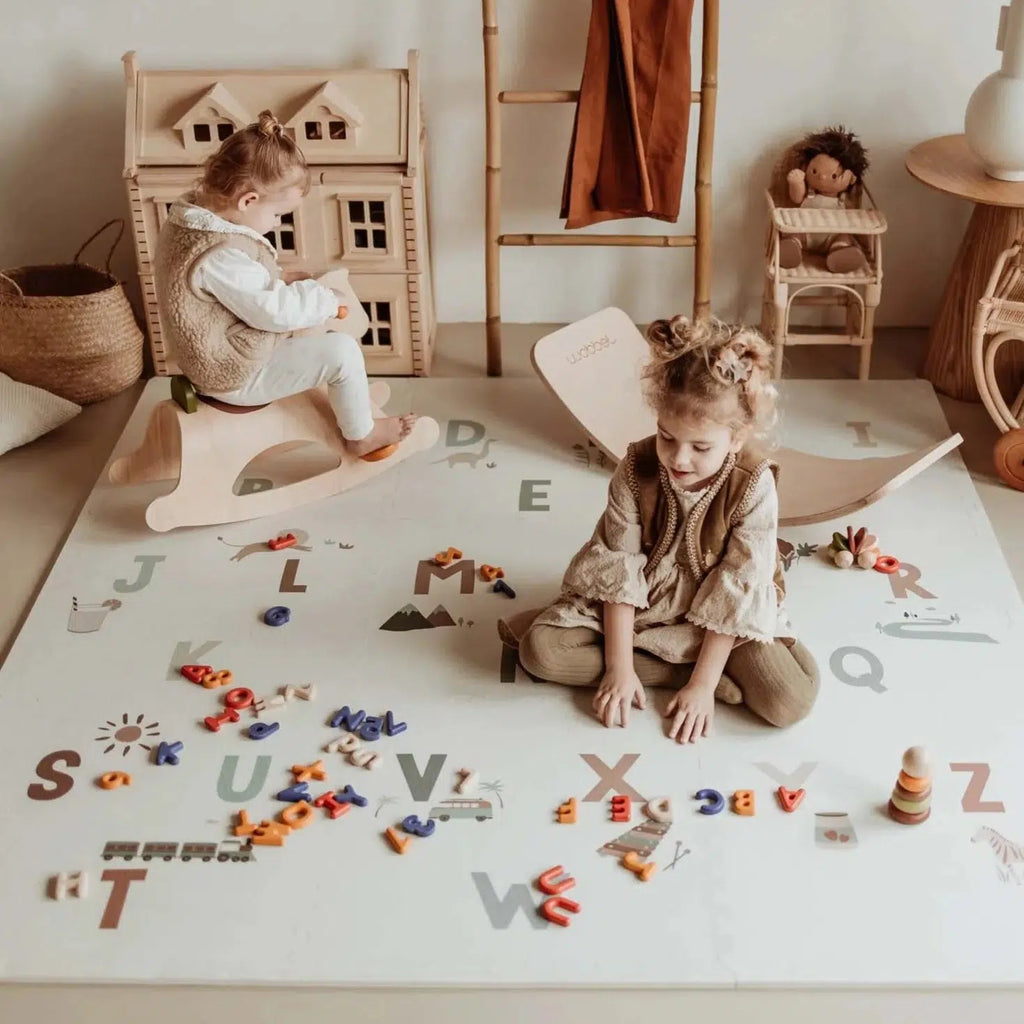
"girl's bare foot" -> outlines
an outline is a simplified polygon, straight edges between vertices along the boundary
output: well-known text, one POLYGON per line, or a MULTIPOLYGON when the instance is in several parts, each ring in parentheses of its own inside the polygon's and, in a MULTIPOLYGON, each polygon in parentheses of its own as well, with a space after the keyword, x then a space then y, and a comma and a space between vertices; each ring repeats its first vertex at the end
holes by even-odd
POLYGON ((357 456, 362 456, 397 443, 404 439, 411 431, 417 419, 415 415, 410 414, 404 416, 376 419, 372 430, 368 436, 358 440, 345 439, 345 446, 348 451, 357 456))

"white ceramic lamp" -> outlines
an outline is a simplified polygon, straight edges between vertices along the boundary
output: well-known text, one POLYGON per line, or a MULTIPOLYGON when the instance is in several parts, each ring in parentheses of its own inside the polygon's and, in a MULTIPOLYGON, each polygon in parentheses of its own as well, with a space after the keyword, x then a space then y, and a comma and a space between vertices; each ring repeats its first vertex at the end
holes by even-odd
POLYGON ((985 78, 974 91, 968 103, 965 119, 966 141, 983 163, 986 173, 995 178, 1011 181, 1024 181, 1024 0, 1012 0, 1011 5, 1001 7, 996 47, 1003 55, 1001 69, 985 78))

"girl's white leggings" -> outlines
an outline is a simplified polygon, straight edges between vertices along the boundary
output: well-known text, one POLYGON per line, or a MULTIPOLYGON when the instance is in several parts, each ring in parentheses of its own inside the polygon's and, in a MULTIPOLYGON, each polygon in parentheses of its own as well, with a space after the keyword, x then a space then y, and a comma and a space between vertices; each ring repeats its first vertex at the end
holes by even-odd
POLYGON ((332 332, 321 335, 286 338, 276 346, 270 358, 244 386, 232 392, 211 394, 215 398, 232 405, 260 405, 325 384, 342 436, 355 442, 367 436, 374 426, 364 359, 359 343, 350 335, 332 332))

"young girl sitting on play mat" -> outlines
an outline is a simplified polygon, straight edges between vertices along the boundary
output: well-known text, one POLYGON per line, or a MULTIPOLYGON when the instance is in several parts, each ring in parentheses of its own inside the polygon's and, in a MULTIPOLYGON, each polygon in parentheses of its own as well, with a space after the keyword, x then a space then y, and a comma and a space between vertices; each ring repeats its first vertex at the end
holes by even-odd
POLYGON ((790 725, 808 714, 818 691, 818 672, 812 655, 793 637, 782 604, 785 586, 777 552, 778 505, 774 465, 754 447, 773 427, 777 394, 770 378, 771 348, 755 329, 710 320, 692 323, 681 316, 653 323, 647 333, 654 357, 644 373, 646 395, 657 414, 657 435, 632 444, 611 479, 607 506, 590 540, 574 556, 564 576, 561 597, 549 607, 498 625, 504 641, 518 646, 521 665, 537 678, 574 685, 598 686, 592 707, 606 726, 627 725, 629 707, 646 708, 644 685, 683 685, 667 707, 670 739, 689 743, 710 733, 716 697, 728 703, 742 703, 774 726, 790 725))
POLYGON ((374 419, 364 361, 359 342, 348 334, 328 331, 294 338, 291 332, 323 325, 346 312, 339 307, 339 295, 302 274, 281 274, 273 245, 264 236, 298 207, 309 188, 310 174, 301 151, 269 111, 262 111, 259 121, 231 135, 207 161, 197 189, 174 202, 158 241, 155 271, 161 318, 179 366, 198 392, 236 406, 262 405, 324 384, 348 451, 365 459, 385 457, 411 431, 414 416, 374 419))

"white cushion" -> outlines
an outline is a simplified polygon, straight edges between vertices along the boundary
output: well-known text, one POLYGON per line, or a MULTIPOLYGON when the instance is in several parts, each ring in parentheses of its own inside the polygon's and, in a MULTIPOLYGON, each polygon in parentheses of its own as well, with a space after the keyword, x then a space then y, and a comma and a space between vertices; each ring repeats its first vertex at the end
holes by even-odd
POLYGON ((79 405, 34 386, 18 382, 0 372, 0 455, 14 448, 28 443, 69 421, 82 411, 79 405))

